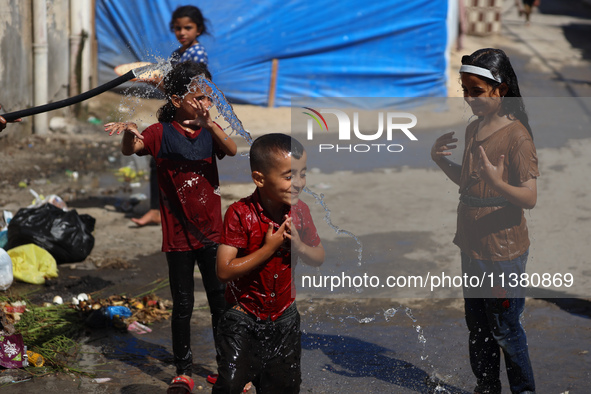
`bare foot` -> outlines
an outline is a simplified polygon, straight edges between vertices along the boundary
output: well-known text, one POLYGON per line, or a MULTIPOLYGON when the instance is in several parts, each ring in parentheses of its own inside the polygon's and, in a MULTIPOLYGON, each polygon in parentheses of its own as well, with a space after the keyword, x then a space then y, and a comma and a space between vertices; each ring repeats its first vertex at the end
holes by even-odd
POLYGON ((140 218, 139 219, 135 218, 132 218, 131 221, 138 225, 140 227, 142 227, 148 225, 159 225, 161 224, 161 220, 160 211, 156 209, 150 209, 150 210, 140 218))

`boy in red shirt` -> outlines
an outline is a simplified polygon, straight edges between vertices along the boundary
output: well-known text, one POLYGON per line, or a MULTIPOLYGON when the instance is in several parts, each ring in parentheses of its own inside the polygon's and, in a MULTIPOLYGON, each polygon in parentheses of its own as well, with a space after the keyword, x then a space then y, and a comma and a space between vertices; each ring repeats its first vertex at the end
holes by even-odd
POLYGON ((231 307, 221 318, 218 328, 218 378, 212 393, 240 393, 248 382, 252 381, 258 393, 298 393, 301 381, 300 357, 301 346, 300 317, 295 305, 295 290, 292 261, 299 259, 310 265, 319 266, 324 260, 324 250, 317 233, 307 205, 298 198, 306 183, 306 152, 298 141, 285 134, 267 134, 256 139, 250 150, 250 162, 253 180, 257 188, 253 194, 231 205, 226 212, 220 245, 217 256, 217 273, 220 280, 227 283, 226 300, 231 307))

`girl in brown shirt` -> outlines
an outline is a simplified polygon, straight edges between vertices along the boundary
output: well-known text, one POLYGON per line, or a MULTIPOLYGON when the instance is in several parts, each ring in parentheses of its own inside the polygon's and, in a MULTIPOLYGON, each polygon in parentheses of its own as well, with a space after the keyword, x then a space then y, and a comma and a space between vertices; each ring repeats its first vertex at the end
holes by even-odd
POLYGON ((456 236, 453 242, 461 248, 463 273, 480 278, 495 278, 492 287, 489 280, 480 288, 464 288, 466 322, 470 332, 469 349, 472 369, 477 379, 476 393, 501 393, 500 370, 500 349, 504 353, 511 393, 535 393, 535 386, 525 333, 519 319, 525 307, 524 288, 509 288, 507 279, 510 274, 524 274, 528 254, 529 238, 523 210, 534 208, 537 198, 536 179, 539 175, 536 152, 531 131, 516 77, 508 57, 502 50, 486 48, 463 57, 460 72, 464 98, 477 119, 468 125, 465 136, 466 141, 462 164, 456 164, 447 158, 458 140, 453 137, 454 132, 447 133, 437 139, 431 150, 431 157, 450 179, 459 186, 460 198, 456 236))

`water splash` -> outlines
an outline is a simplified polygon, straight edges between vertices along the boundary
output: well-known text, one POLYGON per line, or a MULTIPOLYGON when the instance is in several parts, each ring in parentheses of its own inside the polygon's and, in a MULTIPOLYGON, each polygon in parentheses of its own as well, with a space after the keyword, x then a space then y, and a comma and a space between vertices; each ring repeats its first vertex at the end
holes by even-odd
MULTIPOLYGON (((400 306, 397 308, 392 307, 384 311, 384 317, 387 322, 394 317, 399 310, 403 308, 406 315, 413 323, 417 323, 417 320, 412 313, 411 308, 407 307, 400 306)), ((426 348, 426 344, 427 340, 424 334, 423 328, 417 324, 413 324, 414 329, 417 333, 418 343, 422 344, 423 350, 421 356, 421 360, 425 361, 429 356, 425 354, 426 348)))
POLYGON ((359 324, 367 324, 372 322, 376 319, 373 317, 367 317, 360 319, 354 316, 349 316, 345 317, 348 319, 352 319, 356 320, 359 324))
POLYGON ((209 80, 203 75, 200 74, 196 82, 200 90, 206 94, 211 99, 219 113, 231 127, 232 131, 229 135, 230 136, 235 133, 243 137, 249 145, 252 145, 253 141, 252 137, 249 132, 245 130, 241 122, 233 111, 233 107, 227 100, 223 93, 213 82, 209 80))
POLYGON ((325 213, 324 220, 328 224, 330 228, 334 230, 336 234, 340 235, 341 234, 346 235, 354 239, 358 245, 357 251, 358 253, 358 266, 361 266, 362 260, 363 246, 361 242, 356 235, 346 230, 340 228, 332 223, 330 216, 331 216, 331 211, 326 204, 324 200, 324 194, 318 194, 312 191, 307 187, 302 190, 315 198, 317 204, 318 204, 324 209, 325 213))

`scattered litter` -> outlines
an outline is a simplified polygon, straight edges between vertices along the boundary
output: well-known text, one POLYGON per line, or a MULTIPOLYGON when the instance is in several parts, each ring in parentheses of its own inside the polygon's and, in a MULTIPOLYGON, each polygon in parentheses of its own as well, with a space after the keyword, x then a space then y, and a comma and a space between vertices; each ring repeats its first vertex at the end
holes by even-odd
POLYGON ((113 327, 117 329, 137 330, 144 331, 139 333, 151 332, 151 329, 145 325, 155 322, 168 319, 171 314, 170 309, 172 305, 169 301, 165 301, 151 294, 142 298, 130 298, 118 295, 113 295, 106 299, 90 299, 87 301, 79 301, 75 308, 87 313, 86 324, 92 328, 102 328, 113 327), (139 325, 132 325, 135 321, 139 325))
POLYGON ((133 332, 139 334, 144 334, 152 332, 152 330, 148 327, 136 321, 134 321, 127 327, 128 331, 133 332))
POLYGON ((12 260, 10 256, 4 249, 0 249, 0 290, 4 291, 8 289, 12 285, 13 279, 13 267, 12 260))
POLYGON ((111 381, 111 378, 95 378, 91 380, 93 381, 91 382, 96 383, 105 383, 111 381))
POLYGON ((9 249, 7 252, 11 257, 13 268, 13 275, 15 279, 28 283, 35 284, 45 284, 46 278, 51 278, 58 277, 57 264, 55 258, 46 250, 34 244, 30 243, 9 249))
POLYGON ((129 197, 131 201, 132 200, 142 201, 147 199, 147 196, 143 193, 136 193, 134 194, 133 194, 129 197))
POLYGON ((31 205, 29 205, 29 208, 34 207, 39 207, 47 203, 51 204, 63 210, 67 210, 67 205, 64 200, 60 197, 54 194, 50 195, 46 197, 37 193, 37 192, 32 189, 29 189, 30 193, 33 195, 34 199, 31 205))
POLYGON ((12 220, 8 229, 8 242, 5 248, 10 249, 25 244, 34 244, 44 249, 52 255, 54 259, 61 264, 83 261, 87 258, 94 246, 94 238, 92 234, 96 220, 88 214, 78 214, 75 209, 65 211, 52 204, 44 204, 38 207, 23 208, 18 211, 12 220))
POLYGON ((65 173, 67 177, 73 179, 71 180, 77 181, 79 178, 79 174, 77 171, 67 170, 66 169, 65 173))
POLYGON ((6 336, 0 336, 0 349, 3 349, 0 353, 0 364, 2 367, 12 369, 25 367, 27 366, 26 347, 24 344, 22 335, 18 333, 6 336))
POLYGON ((28 362, 28 364, 35 367, 42 367, 45 363, 45 361, 42 355, 38 353, 28 350, 26 351, 28 362))
POLYGON ((143 177, 144 175, 144 171, 137 171, 131 167, 130 166, 126 166, 118 169, 115 173, 115 174, 120 182, 131 182, 135 181, 138 177, 143 177))
POLYGON ((93 116, 89 116, 91 117, 88 117, 87 122, 94 125, 98 125, 102 123, 103 122, 99 119, 93 116))

